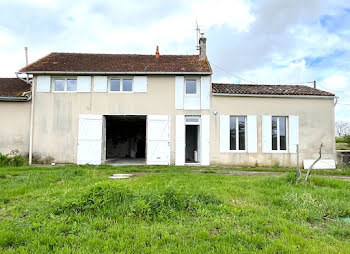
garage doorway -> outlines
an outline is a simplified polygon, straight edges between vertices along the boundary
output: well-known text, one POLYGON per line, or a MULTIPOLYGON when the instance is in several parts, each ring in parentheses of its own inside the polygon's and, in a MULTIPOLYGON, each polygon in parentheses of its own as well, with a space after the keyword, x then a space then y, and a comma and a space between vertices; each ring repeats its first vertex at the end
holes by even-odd
POLYGON ((106 157, 106 164, 146 164, 146 116, 127 115, 123 116, 107 115, 105 118, 105 145, 106 149, 105 153, 106 157))
POLYGON ((186 116, 185 135, 185 163, 200 163, 200 117, 194 116, 188 116, 187 118, 186 116))

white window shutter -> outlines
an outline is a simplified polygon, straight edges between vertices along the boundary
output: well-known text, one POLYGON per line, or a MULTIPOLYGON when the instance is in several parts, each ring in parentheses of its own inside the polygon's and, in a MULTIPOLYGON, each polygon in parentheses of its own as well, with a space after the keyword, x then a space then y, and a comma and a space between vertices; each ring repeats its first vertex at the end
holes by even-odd
POLYGON ((135 76, 133 82, 134 82, 133 85, 134 83, 133 91, 136 92, 147 92, 147 76, 135 76))
POLYGON ((51 84, 51 77, 49 76, 38 76, 37 79, 37 92, 50 92, 51 84))
POLYGON ((91 76, 78 76, 77 79, 77 91, 80 92, 90 92, 91 82, 91 76))
POLYGON ((220 115, 220 152, 228 152, 230 148, 230 116, 228 115, 220 115))
POLYGON ((265 153, 271 153, 272 149, 272 116, 270 115, 263 115, 262 118, 262 152, 265 153))
POLYGON ((296 145, 299 144, 299 117, 297 116, 289 116, 289 149, 290 153, 295 153, 297 152, 296 145))
POLYGON ((94 92, 107 92, 107 76, 94 76, 94 92))
POLYGON ((201 146, 201 165, 210 165, 210 116, 208 115, 202 115, 201 118, 201 146))
POLYGON ((185 163, 185 119, 184 115, 176 115, 176 134, 175 139, 176 137, 175 158, 175 165, 184 165, 185 163))
POLYGON ((184 76, 176 76, 175 79, 175 108, 178 109, 183 109, 184 105, 184 76))
POLYGON ((257 153, 257 119, 256 115, 248 115, 247 118, 247 131, 248 149, 248 153, 257 153))
POLYGON ((202 76, 201 79, 201 109, 209 109, 210 107, 210 76, 202 76))

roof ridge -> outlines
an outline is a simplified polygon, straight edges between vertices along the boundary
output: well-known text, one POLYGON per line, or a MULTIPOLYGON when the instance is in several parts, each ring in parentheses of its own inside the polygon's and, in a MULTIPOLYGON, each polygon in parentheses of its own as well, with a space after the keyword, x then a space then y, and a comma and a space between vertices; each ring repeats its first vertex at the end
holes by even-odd
MULTIPOLYGON (((134 54, 128 53, 98 53, 80 52, 52 52, 48 55, 53 54, 68 54, 85 55, 114 55, 131 56, 155 56, 155 54, 140 54, 132 53, 134 54)), ((198 57, 198 55, 196 54, 160 54, 160 56, 194 56, 198 57)))

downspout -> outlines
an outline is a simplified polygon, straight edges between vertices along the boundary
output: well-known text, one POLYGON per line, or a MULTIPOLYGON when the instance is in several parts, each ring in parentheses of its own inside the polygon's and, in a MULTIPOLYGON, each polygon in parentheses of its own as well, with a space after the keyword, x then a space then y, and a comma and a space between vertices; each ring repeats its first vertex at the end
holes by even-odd
MULTIPOLYGON (((34 100, 35 94, 33 82, 29 80, 21 78, 17 75, 20 73, 16 72, 16 76, 23 81, 31 85, 31 105, 30 124, 29 143, 29 156, 28 161, 29 159, 29 165, 33 164, 32 163, 33 145, 33 134, 34 120, 33 122, 34 116, 34 100)), ((25 92, 28 93, 30 92, 25 92)))

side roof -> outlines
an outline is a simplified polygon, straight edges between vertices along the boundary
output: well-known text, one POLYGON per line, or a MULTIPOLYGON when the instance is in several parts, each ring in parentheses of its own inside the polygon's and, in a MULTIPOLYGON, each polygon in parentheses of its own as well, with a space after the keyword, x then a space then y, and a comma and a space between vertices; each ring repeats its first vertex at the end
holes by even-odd
POLYGON ((208 60, 199 60, 199 55, 161 55, 157 58, 153 55, 123 54, 97 54, 75 53, 56 53, 54 52, 20 69, 20 72, 33 73, 54 72, 91 73, 160 73, 204 73, 211 74, 211 68, 208 60))
POLYGON ((241 96, 248 95, 246 96, 253 95, 279 96, 324 96, 328 97, 331 96, 335 96, 335 94, 303 85, 268 85, 238 84, 234 84, 212 83, 212 93, 220 95, 238 95, 236 96, 243 95, 241 96))
POLYGON ((22 97, 22 95, 23 93, 31 90, 31 89, 30 85, 23 81, 17 78, 0 78, 0 97, 22 97))

